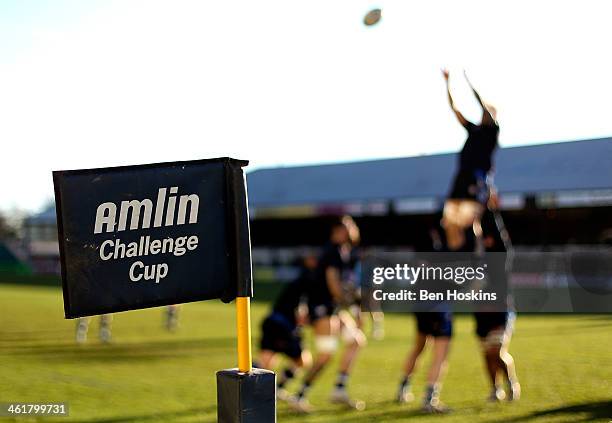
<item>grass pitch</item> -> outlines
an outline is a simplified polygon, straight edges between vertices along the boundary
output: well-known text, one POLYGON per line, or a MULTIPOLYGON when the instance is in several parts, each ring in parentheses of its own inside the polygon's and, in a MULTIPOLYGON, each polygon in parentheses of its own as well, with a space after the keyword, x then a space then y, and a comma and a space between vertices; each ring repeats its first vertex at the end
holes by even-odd
MULTIPOLYGON (((0 285, 0 402, 69 402, 70 418, 48 418, 55 421, 111 423, 130 422, 216 422, 216 396, 215 371, 236 365, 234 307, 215 301, 185 305, 181 311, 181 325, 178 333, 168 333, 162 327, 162 309, 154 309, 117 314, 113 323, 114 343, 102 346, 97 339, 97 318, 92 321, 88 344, 74 344, 74 321, 63 320, 61 292, 58 288, 9 285, 0 285)), ((310 416, 297 416, 279 403, 278 421, 319 422, 395 422, 413 420, 421 422, 539 422, 612 421, 612 316, 519 315, 510 351, 515 357, 524 397, 516 404, 485 404, 488 389, 471 316, 457 316, 449 369, 441 399, 455 411, 447 416, 424 416, 418 410, 418 404, 396 405, 393 401, 402 361, 415 335, 414 319, 410 316, 397 314, 386 317, 386 338, 382 341, 371 341, 360 357, 350 381, 349 389, 355 397, 366 400, 368 408, 362 412, 347 411, 326 402, 335 376, 336 363, 329 367, 312 390, 311 400, 318 412, 310 416)), ((255 347, 257 343, 260 321, 269 305, 255 302, 253 308, 255 347)), ((427 358, 421 364, 414 385, 417 398, 421 397, 427 358)), ((15 422, 36 421, 20 417, 15 422)))

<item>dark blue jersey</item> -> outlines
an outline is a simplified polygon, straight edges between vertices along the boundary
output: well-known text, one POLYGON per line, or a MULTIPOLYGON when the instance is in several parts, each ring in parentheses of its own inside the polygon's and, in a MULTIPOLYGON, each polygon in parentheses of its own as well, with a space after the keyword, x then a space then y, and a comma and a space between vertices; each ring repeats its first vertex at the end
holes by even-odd
POLYGON ((498 143, 499 127, 497 124, 489 125, 476 125, 469 123, 465 126, 468 133, 468 137, 459 156, 459 167, 461 171, 473 172, 478 170, 487 173, 492 168, 492 157, 498 143))
POLYGON ((341 254, 341 246, 329 243, 324 249, 319 259, 318 264, 313 281, 308 292, 309 304, 333 304, 333 299, 328 287, 326 273, 329 268, 333 268, 338 271, 343 282, 347 281, 351 278, 355 268, 356 262, 356 257, 352 252, 349 256, 345 257, 341 254))
POLYGON ((278 314, 283 316, 290 325, 296 326, 296 311, 300 303, 304 300, 311 278, 305 270, 296 280, 285 286, 275 301, 273 307, 273 314, 278 314))

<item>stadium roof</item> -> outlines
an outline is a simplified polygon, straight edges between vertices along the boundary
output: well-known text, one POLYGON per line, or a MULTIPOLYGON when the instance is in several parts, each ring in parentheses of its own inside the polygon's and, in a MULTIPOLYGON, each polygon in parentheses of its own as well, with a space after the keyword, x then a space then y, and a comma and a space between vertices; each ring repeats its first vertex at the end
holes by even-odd
POLYGON ((55 225, 56 221, 56 215, 55 206, 56 205, 52 204, 47 206, 40 212, 26 218, 25 223, 27 225, 55 225))
MULTIPOLYGON (((447 192, 456 167, 456 153, 334 164, 263 169, 248 172, 249 202, 254 211, 271 208, 304 206, 317 207, 336 204, 379 202, 412 202, 413 211, 424 211, 437 208, 447 192)), ((513 202, 518 208, 525 195, 549 194, 569 195, 573 198, 581 192, 593 192, 608 201, 612 200, 612 138, 597 139, 505 148, 500 149, 496 155, 496 185, 509 207, 513 202)))
MULTIPOLYGON (((252 217, 305 217, 323 214, 338 213, 385 215, 392 206, 397 213, 429 213, 439 209, 448 190, 455 170, 457 158, 456 153, 333 164, 262 169, 247 173, 250 206, 252 217)), ((521 209, 527 196, 534 195, 537 204, 543 207, 562 207, 612 205, 612 138, 597 139, 503 148, 497 152, 495 181, 501 195, 503 209, 521 209)), ((55 224, 55 207, 51 206, 26 220, 28 225, 55 224)))

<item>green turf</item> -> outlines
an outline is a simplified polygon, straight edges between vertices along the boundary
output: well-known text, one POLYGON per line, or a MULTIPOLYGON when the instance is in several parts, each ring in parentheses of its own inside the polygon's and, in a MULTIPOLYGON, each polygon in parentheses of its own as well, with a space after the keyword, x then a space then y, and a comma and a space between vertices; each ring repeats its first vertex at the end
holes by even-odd
MULTIPOLYGON (((69 401, 71 417, 52 420, 78 422, 169 422, 216 421, 215 371, 235 365, 234 328, 234 308, 216 301, 185 305, 182 311, 180 330, 173 335, 162 330, 162 310, 156 309, 117 314, 113 323, 114 344, 102 345, 95 339, 97 322, 92 323, 89 343, 79 347, 73 343, 74 322, 62 320, 61 290, 50 287, 0 285, 0 402, 19 401, 69 401)), ((311 416, 303 417, 291 414, 283 404, 279 406, 279 421, 330 422, 444 421, 491 422, 612 421, 612 318, 608 316, 519 316, 511 350, 517 361, 524 394, 519 403, 488 405, 484 402, 487 390, 477 343, 472 333, 473 323, 468 315, 456 318, 456 332, 442 398, 455 412, 448 416, 421 416, 417 404, 402 406, 392 403, 402 360, 415 334, 412 317, 404 315, 388 315, 386 322, 386 337, 384 341, 372 341, 362 354, 350 382, 350 390, 357 397, 367 400, 366 412, 350 412, 328 404, 326 398, 333 383, 335 362, 313 388, 311 400, 320 412, 311 416)), ((255 303, 253 307, 255 338, 258 332, 258 324, 267 306, 255 303)), ((420 396, 423 386, 423 374, 427 363, 423 362, 414 383, 416 394, 420 396)))

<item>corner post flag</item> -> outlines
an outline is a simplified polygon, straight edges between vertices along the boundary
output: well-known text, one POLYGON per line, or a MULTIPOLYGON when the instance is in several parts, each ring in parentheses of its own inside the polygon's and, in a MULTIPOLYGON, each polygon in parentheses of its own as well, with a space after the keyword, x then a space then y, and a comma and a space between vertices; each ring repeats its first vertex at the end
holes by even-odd
POLYGON ((242 169, 249 162, 226 158, 53 172, 65 311, 66 319, 220 298, 225 303, 236 301, 238 368, 217 372, 218 422, 276 422, 275 377, 274 372, 252 368, 251 345, 250 299, 253 295, 248 207, 245 176, 242 169))

